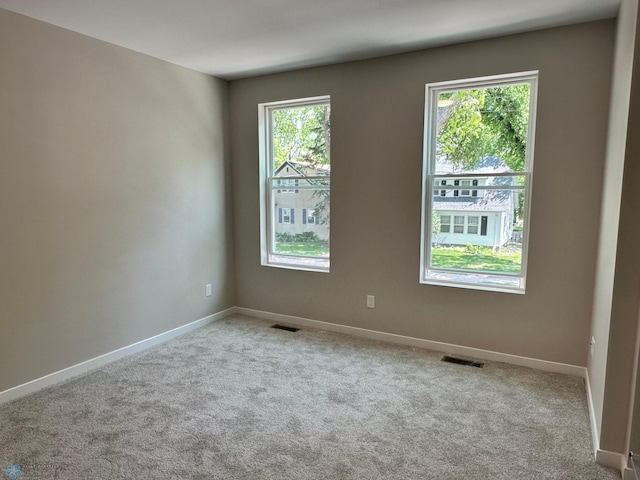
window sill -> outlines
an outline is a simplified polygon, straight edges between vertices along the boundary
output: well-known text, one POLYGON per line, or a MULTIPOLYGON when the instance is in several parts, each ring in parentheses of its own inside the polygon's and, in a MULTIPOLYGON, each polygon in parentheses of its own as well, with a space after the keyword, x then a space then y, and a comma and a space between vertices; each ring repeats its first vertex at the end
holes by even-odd
POLYGON ((330 271, 330 262, 329 258, 292 257, 281 255, 270 255, 268 259, 263 259, 262 266, 272 267, 293 270, 307 271, 329 273, 330 271))
POLYGON ((507 278, 481 274, 472 274, 468 273, 460 274, 455 274, 450 272, 430 271, 427 276, 421 278, 420 283, 424 284, 476 290, 480 290, 493 292, 519 294, 525 294, 525 290, 524 286, 519 284, 524 281, 519 277, 512 277, 514 280, 507 280, 507 278))

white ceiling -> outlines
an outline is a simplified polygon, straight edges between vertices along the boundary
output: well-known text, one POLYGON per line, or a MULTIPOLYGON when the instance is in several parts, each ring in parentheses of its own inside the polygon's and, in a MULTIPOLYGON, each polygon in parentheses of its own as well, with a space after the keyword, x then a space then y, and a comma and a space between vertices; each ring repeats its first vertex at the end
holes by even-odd
POLYGON ((233 79, 305 67, 373 57, 434 46, 616 16, 620 0, 0 0, 0 7, 96 38, 222 78, 233 79))

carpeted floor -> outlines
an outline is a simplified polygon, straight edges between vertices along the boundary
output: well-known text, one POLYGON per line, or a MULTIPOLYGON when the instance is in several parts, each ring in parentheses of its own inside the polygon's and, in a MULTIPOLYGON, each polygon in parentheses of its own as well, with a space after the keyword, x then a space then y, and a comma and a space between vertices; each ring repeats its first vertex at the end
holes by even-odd
POLYGON ((583 379, 487 361, 483 369, 440 362, 441 354, 310 329, 293 333, 269 328, 271 323, 235 315, 137 355, 23 399, 0 406, 0 477, 6 465, 20 464, 21 479, 234 479, 295 480, 320 479, 484 480, 519 479, 616 479, 620 475, 594 464, 583 379))

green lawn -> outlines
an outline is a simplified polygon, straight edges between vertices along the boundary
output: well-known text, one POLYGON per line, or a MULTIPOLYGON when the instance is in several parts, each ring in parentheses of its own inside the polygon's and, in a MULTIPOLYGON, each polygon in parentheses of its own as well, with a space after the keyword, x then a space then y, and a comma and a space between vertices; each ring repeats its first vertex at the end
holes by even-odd
POLYGON ((493 252, 490 248, 482 247, 474 247, 470 249, 466 247, 440 247, 438 248, 433 248, 431 262, 433 267, 440 268, 450 268, 491 272, 516 273, 520 273, 521 261, 521 251, 505 251, 493 252))
POLYGON ((318 242, 276 242, 276 253, 296 255, 302 255, 315 256, 328 255, 329 251, 329 247, 326 243, 318 242))

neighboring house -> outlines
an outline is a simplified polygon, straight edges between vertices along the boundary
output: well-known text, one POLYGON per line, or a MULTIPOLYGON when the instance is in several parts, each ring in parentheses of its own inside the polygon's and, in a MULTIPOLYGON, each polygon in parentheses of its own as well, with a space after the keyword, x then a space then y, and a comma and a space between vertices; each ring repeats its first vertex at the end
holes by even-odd
POLYGON ((316 207, 321 200, 317 190, 312 188, 301 188, 312 186, 314 181, 305 178, 329 175, 328 167, 318 166, 299 162, 287 161, 280 166, 274 173, 274 177, 283 180, 276 180, 276 187, 282 187, 274 190, 274 209, 276 233, 288 233, 292 235, 308 232, 313 232, 320 240, 327 241, 329 237, 329 226, 321 224, 320 213, 316 207))
MULTIPOLYGON (((506 173, 511 171, 503 161, 495 157, 486 157, 473 169, 473 173, 480 174, 486 173, 487 177, 460 179, 451 178, 434 180, 433 195, 433 206, 440 219, 440 231, 433 236, 434 243, 449 245, 465 245, 469 244, 496 248, 501 247, 510 241, 513 232, 514 212, 517 205, 517 198, 511 190, 484 190, 481 186, 512 185, 512 177, 492 177, 497 173, 506 173), (461 187, 458 189, 451 189, 452 186, 461 187)), ((437 160, 437 174, 456 174, 456 168, 448 161, 437 160)))

